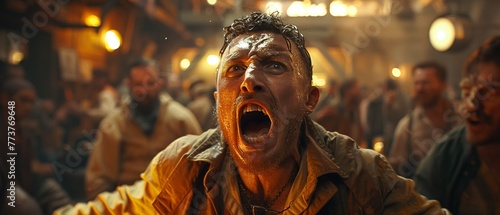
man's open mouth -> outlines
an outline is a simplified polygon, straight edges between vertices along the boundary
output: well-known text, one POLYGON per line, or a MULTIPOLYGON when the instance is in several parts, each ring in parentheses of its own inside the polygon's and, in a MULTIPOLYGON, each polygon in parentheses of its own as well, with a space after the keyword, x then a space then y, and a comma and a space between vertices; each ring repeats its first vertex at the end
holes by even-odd
POLYGON ((477 118, 469 117, 471 118, 468 118, 466 119, 469 124, 474 125, 478 125, 480 122, 481 121, 477 118))
POLYGON ((240 123, 240 131, 245 141, 251 144, 256 143, 264 143, 269 135, 272 123, 271 119, 268 114, 268 113, 262 106, 255 104, 247 104, 242 107, 241 112, 240 123))
POLYGON ((472 114, 466 118, 466 122, 470 125, 475 126, 479 125, 483 123, 488 123, 488 119, 479 113, 474 113, 472 114))

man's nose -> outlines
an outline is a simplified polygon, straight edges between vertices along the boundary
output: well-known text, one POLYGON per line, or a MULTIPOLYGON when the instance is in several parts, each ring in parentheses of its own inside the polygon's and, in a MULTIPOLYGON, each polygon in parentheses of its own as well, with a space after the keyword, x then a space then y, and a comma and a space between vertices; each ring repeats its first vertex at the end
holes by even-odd
POLYGON ((468 95, 465 99, 464 104, 465 102, 465 110, 468 112, 472 112, 476 110, 480 107, 483 98, 480 97, 478 89, 479 88, 473 87, 469 90, 468 95))
POLYGON ((257 71, 252 67, 248 67, 246 71, 245 72, 244 79, 240 87, 241 91, 244 92, 250 93, 255 92, 259 92, 264 90, 264 87, 260 76, 259 71, 257 71))

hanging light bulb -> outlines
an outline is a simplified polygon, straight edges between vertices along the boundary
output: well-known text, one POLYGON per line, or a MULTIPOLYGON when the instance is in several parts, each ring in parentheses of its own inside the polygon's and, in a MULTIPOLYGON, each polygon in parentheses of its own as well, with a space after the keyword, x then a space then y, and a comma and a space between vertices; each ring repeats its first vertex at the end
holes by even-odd
POLYGON ((105 32, 104 40, 106 49, 111 52, 117 49, 121 46, 121 42, 122 42, 121 36, 119 32, 115 30, 109 30, 105 32))

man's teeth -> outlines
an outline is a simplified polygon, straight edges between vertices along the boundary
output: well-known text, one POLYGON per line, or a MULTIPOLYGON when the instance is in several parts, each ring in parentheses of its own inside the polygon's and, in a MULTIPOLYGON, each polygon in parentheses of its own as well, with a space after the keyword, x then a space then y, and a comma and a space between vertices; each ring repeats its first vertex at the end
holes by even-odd
POLYGON ((244 113, 255 111, 259 111, 265 114, 266 116, 267 114, 263 108, 257 105, 246 105, 248 106, 244 107, 243 112, 244 113))
POLYGON ((246 140, 252 143, 256 143, 263 142, 266 140, 267 135, 252 136, 244 135, 245 139, 248 139, 246 140))

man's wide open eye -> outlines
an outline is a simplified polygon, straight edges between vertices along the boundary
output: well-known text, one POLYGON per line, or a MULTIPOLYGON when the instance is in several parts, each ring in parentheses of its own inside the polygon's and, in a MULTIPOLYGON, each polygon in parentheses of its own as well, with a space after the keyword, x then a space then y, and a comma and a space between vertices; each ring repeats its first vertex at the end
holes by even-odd
POLYGON ((279 74, 283 73, 286 69, 286 67, 283 63, 277 62, 270 62, 267 66, 268 71, 272 72, 270 73, 275 73, 279 74))
POLYGON ((271 64, 271 66, 272 68, 277 69, 281 68, 284 66, 280 63, 275 63, 277 62, 271 64))
POLYGON ((241 74, 245 71, 245 68, 239 65, 233 65, 235 66, 230 66, 226 71, 226 76, 229 77, 235 77, 241 74))
POLYGON ((233 66, 228 70, 231 71, 239 71, 243 68, 237 65, 234 66, 233 66))

